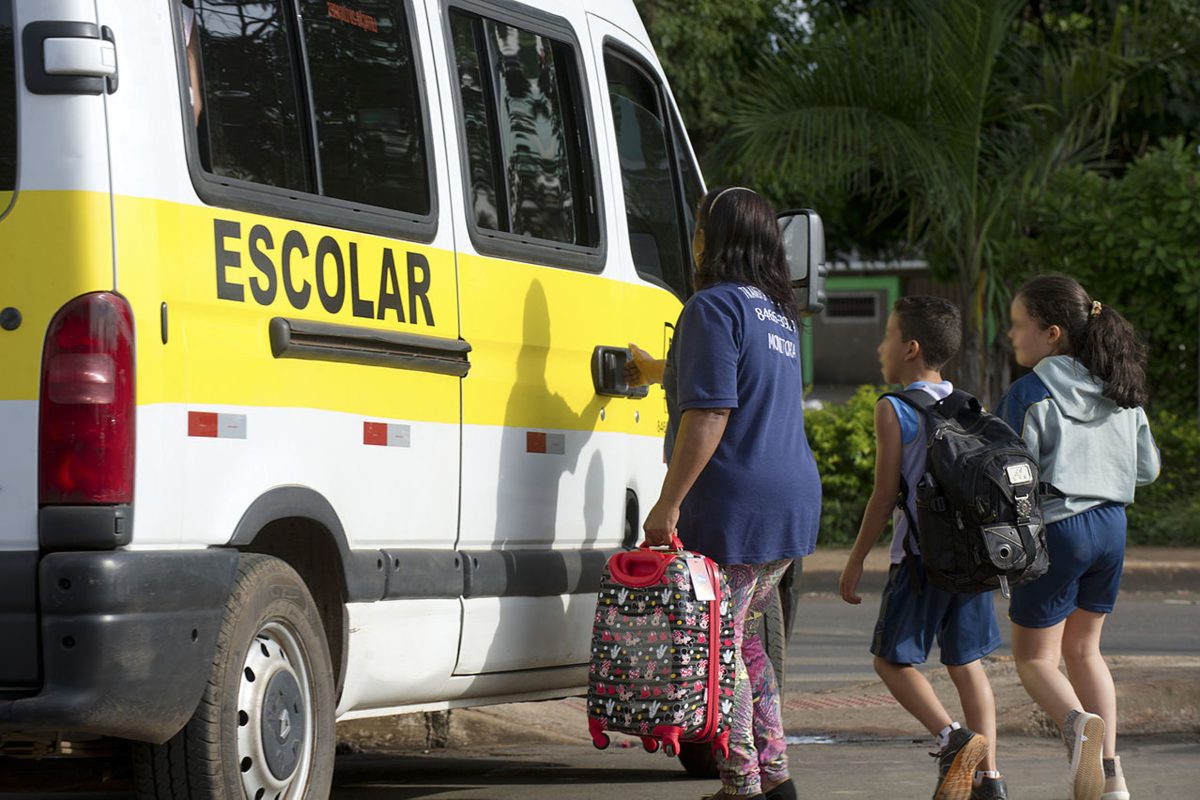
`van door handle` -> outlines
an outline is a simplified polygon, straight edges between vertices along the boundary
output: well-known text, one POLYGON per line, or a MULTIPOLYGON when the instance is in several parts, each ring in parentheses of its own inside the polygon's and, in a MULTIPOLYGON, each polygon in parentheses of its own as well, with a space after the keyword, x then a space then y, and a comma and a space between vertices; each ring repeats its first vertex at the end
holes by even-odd
POLYGON ((591 371, 596 394, 604 396, 623 397, 638 399, 646 397, 649 391, 648 386, 629 386, 624 380, 624 369, 631 357, 630 351, 625 347, 597 346, 593 352, 591 362, 591 371))

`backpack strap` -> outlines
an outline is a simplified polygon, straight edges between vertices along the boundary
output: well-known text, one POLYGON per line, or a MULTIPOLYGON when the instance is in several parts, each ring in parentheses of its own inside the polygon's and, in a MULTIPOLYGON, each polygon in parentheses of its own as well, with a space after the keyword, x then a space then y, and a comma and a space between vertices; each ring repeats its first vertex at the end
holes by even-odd
POLYGON ((917 535, 916 519, 908 504, 909 487, 905 477, 901 474, 899 493, 897 501, 908 524, 908 530, 902 540, 902 546, 904 553, 904 562, 909 572, 910 583, 919 597, 923 592, 924 584, 923 577, 917 568, 915 559, 916 555, 911 546, 912 537, 917 535))
POLYGON ((953 418, 966 408, 978 413, 982 411, 982 407, 977 398, 967 392, 957 389, 945 398, 938 400, 921 388, 885 393, 880 398, 889 397, 898 399, 927 417, 934 414, 947 419, 953 418))
POLYGON ((922 389, 908 389, 906 390, 885 393, 879 398, 894 398, 911 407, 923 415, 931 414, 939 401, 922 389))
MULTIPOLYGON (((915 515, 909 507, 909 487, 905 476, 901 473, 897 502, 908 524, 908 530, 902 541, 904 556, 903 563, 909 572, 910 582, 918 596, 922 594, 924 585, 923 577, 917 568, 915 559, 916 555, 911 546, 911 541, 918 533, 915 515)), ((938 400, 922 389, 909 389, 901 391, 884 393, 879 399, 894 398, 912 408, 926 418, 933 413, 938 400)))

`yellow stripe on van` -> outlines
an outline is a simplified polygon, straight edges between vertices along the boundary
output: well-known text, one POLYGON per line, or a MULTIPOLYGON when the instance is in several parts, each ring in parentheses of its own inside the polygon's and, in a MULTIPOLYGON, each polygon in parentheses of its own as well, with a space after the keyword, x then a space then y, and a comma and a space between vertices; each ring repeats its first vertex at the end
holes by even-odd
MULTIPOLYGON (((596 345, 621 346, 632 340, 660 358, 666 339, 664 322, 676 320, 680 303, 666 291, 578 271, 468 255, 455 253, 401 240, 241 212, 118 195, 114 200, 119 291, 129 299, 135 312, 139 404, 176 403, 210 406, 303 407, 358 414, 373 418, 453 423, 461 419, 471 425, 606 431, 661 436, 666 422, 662 389, 655 386, 644 400, 596 396, 589 366, 596 345), (457 378, 394 368, 273 357, 267 328, 274 317, 314 321, 457 340, 461 329, 462 337, 472 346, 470 375, 460 383, 457 378), (166 303, 167 341, 162 343, 162 304, 166 303)), ((0 228, 9 258, 34 259, 39 251, 52 254, 49 262, 25 273, 37 289, 22 334, 20 380, 0 382, 0 399, 34 399, 37 395, 37 364, 47 321, 63 302, 80 293, 112 288, 105 196, 76 192, 26 193, 0 228)))
POLYGON ((23 318, 19 329, 0 332, 0 364, 4 370, 0 383, 0 400, 37 400, 40 375, 40 362, 45 333, 52 317, 64 303, 83 293, 112 289, 113 276, 109 198, 104 193, 21 191, 19 199, 0 223, 0 304, 17 309, 23 318))

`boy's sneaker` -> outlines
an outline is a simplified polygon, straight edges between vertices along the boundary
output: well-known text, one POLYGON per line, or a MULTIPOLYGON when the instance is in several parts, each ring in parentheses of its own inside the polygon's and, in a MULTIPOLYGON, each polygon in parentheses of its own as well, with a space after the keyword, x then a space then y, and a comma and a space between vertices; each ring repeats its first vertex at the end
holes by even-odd
POLYGON ((983 777, 980 784, 974 785, 973 786, 969 800, 1008 800, 1006 785, 1003 779, 983 777))
POLYGON ((1119 755, 1111 759, 1103 759, 1103 765, 1105 776, 1105 788, 1101 800, 1131 800, 1124 778, 1119 755))
POLYGON ((932 800, 971 800, 974 772, 979 763, 986 757, 988 750, 987 738, 963 727, 951 731, 947 745, 937 753, 931 753, 938 761, 938 781, 932 800))
POLYGON ((1105 777, 1101 759, 1105 727, 1103 719, 1097 715, 1081 711, 1071 711, 1064 726, 1063 739, 1067 746, 1070 769, 1071 800, 1101 800, 1105 787, 1105 777))

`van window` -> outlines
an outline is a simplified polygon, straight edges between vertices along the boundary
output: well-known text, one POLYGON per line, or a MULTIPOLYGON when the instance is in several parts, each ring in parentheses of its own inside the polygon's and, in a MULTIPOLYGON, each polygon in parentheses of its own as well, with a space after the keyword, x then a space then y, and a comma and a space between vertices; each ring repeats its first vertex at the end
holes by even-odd
POLYGON ((201 163, 206 171, 222 177, 423 217, 433 212, 423 93, 406 0, 355 0, 346 4, 324 0, 194 0, 203 101, 198 129, 201 163))
POLYGON ((597 244, 599 236, 589 158, 583 143, 584 120, 579 88, 581 84, 575 52, 570 45, 520 27, 455 10, 450 15, 463 111, 474 222, 479 227, 553 242, 591 247, 597 244))
POLYGON ((15 186, 17 155, 15 60, 13 34, 11 0, 0 0, 0 191, 13 191, 15 186))
MULTIPOLYGON (((644 69, 610 49, 605 54, 605 66, 621 168, 628 231, 634 264, 643 277, 670 288, 683 300, 689 295, 691 281, 690 229, 695 225, 686 203, 694 205, 698 198, 682 199, 675 172, 689 159, 674 141, 662 87, 644 69)), ((698 179, 694 174, 688 178, 687 194, 698 193, 698 179)))
MULTIPOLYGON (((704 186, 702 177, 691 156, 684 132, 684 127, 679 119, 678 114, 674 113, 671 117, 675 158, 681 182, 683 200, 682 207, 685 224, 685 230, 688 247, 687 252, 690 256, 690 244, 695 230, 697 209, 704 195, 704 186)), ((690 263, 689 259, 684 259, 690 263)))
POLYGON ((429 192, 420 91, 403 0, 355 0, 353 10, 325 0, 303 0, 305 46, 311 80, 322 189, 326 196, 423 215, 429 213, 429 192))
POLYGON ((296 58, 288 25, 286 3, 279 0, 196 0, 196 11, 204 102, 200 122, 203 166, 216 175, 265 185, 303 191, 316 191, 309 167, 306 125, 301 113, 300 86, 295 73, 296 58))

